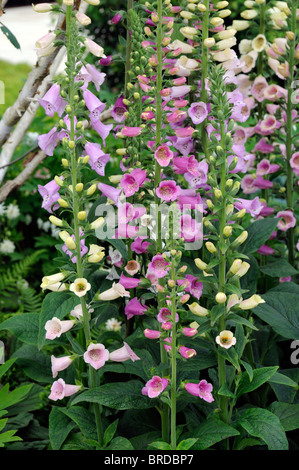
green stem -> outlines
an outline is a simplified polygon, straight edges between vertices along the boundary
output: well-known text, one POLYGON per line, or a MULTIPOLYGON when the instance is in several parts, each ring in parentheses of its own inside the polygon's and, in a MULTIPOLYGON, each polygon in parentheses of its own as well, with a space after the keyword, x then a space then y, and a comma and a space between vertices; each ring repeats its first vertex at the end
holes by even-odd
MULTIPOLYGON (((70 122, 70 141, 75 142, 75 101, 74 97, 75 91, 75 84, 73 78, 76 66, 76 58, 72 51, 73 51, 72 42, 72 31, 75 20, 72 16, 72 7, 68 5, 66 12, 67 53, 68 57, 68 66, 70 71, 69 76, 69 103, 71 110, 69 114, 70 122)), ((71 159, 71 169, 72 187, 74 226, 74 233, 76 248, 77 261, 76 266, 78 279, 83 277, 83 268, 81 256, 80 239, 80 230, 78 216, 80 206, 79 203, 79 196, 76 190, 76 186, 78 182, 77 173, 77 157, 75 148, 70 149, 71 159)), ((83 326, 86 345, 91 339, 88 308, 87 307, 85 298, 81 296, 81 302, 83 317, 83 326)), ((98 436, 99 444, 103 445, 103 433, 101 419, 100 409, 98 404, 94 404, 94 409, 98 436)), ((96 374, 94 369, 89 366, 90 386, 92 388, 96 387, 96 374)))
MULTIPOLYGON (((162 85, 162 41, 163 37, 162 22, 162 0, 158 0, 157 5, 157 12, 159 20, 157 24, 156 34, 157 38, 157 58, 156 87, 155 98, 156 114, 155 118, 156 122, 156 136, 155 143, 156 149, 162 142, 162 137, 161 133, 162 125, 162 99, 161 95, 162 85)), ((167 404, 163 404, 161 414, 162 439, 167 442, 169 441, 169 409, 167 404)), ((155 192, 155 201, 157 213, 157 252, 162 253, 162 230, 161 213, 158 209, 159 203, 159 199, 155 192)), ((155 172, 154 181, 155 189, 157 189, 161 180, 161 167, 156 159, 155 166, 155 172)), ((167 365, 168 361, 168 357, 163 344, 160 348, 161 362, 167 365)), ((162 308, 163 294, 158 293, 158 308, 162 308)), ((167 372, 165 370, 164 376, 167 372)))
MULTIPOLYGON (((287 208, 293 212, 293 171, 290 162, 292 155, 293 131, 293 123, 292 112, 293 106, 292 99, 294 75, 295 56, 296 36, 296 2, 293 2, 291 9, 291 30, 295 36, 293 40, 289 41, 289 75, 287 83, 287 89, 288 93, 287 100, 287 112, 286 135, 286 146, 287 168, 287 180, 286 184, 287 202, 287 208)), ((294 228, 290 228, 287 232, 288 242, 288 258, 290 264, 294 265, 295 253, 294 232, 294 228)))
MULTIPOLYGON (((220 232, 219 237, 219 258, 220 262, 219 267, 219 292, 225 292, 226 276, 226 253, 224 249, 225 241, 223 231, 226 224, 226 205, 225 188, 227 177, 227 169, 226 156, 221 164, 220 173, 220 191, 221 189, 223 199, 222 208, 219 215, 219 228, 220 232)), ((219 388, 226 382, 226 361, 222 356, 218 355, 219 388)), ((222 417, 225 422, 227 422, 228 414, 228 408, 227 397, 220 396, 219 401, 222 417)), ((225 126, 223 122, 220 122, 221 147, 225 150, 225 126)), ((225 330, 226 322, 225 313, 219 318, 219 332, 225 330)))
MULTIPOLYGON (((127 84, 128 84, 130 80, 131 60, 130 62, 132 49, 132 44, 129 27, 128 23, 128 19, 127 21, 127 26, 126 47, 126 54, 125 75, 125 97, 127 97, 127 92, 128 92, 127 88, 127 84)), ((130 9, 132 9, 134 4, 134 0, 127 0, 127 16, 128 14, 130 9)))
MULTIPOLYGON (((209 32, 209 10, 210 6, 209 4, 209 0, 204 0, 204 4, 206 8, 206 10, 203 15, 202 32, 202 55, 201 59, 202 63, 201 72, 201 101, 207 103, 208 97, 206 87, 206 80, 208 76, 208 48, 204 44, 204 40, 208 38, 209 32)), ((201 125, 201 131, 202 147, 206 158, 210 157, 209 156, 208 151, 208 138, 206 130, 207 124, 207 118, 201 125)))
MULTIPOLYGON (((176 290, 174 287, 171 294, 171 312, 172 324, 171 355, 171 446, 172 450, 176 450, 176 394, 177 384, 176 361, 176 290)), ((172 260, 172 280, 176 281, 175 269, 172 260)))

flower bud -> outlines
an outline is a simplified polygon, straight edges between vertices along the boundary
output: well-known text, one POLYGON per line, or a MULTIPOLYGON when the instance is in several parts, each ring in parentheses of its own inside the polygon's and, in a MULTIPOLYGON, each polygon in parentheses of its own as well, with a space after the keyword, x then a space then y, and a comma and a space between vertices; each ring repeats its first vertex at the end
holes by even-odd
POLYGON ((78 220, 83 221, 86 219, 87 215, 86 211, 80 211, 77 216, 78 218, 78 220))
POLYGON ((68 237, 65 241, 66 246, 71 250, 75 250, 76 248, 76 244, 73 238, 72 237, 68 237))
POLYGON ((217 248, 215 246, 212 242, 206 242, 205 245, 208 251, 213 254, 217 252, 217 248))
POLYGON ((50 222, 54 225, 60 227, 62 227, 64 225, 64 221, 60 219, 55 216, 51 215, 49 218, 50 222))
POLYGON ((245 242, 248 236, 248 232, 247 231, 243 231, 240 236, 236 238, 232 244, 232 248, 235 248, 239 246, 245 242))
POLYGON ((255 308, 259 303, 265 303, 265 301, 258 295, 254 295, 249 298, 240 302, 238 305, 238 307, 242 310, 247 310, 255 308))
POLYGON ((61 163, 62 161, 62 165, 66 168, 69 166, 69 163, 67 159, 63 158, 62 157, 61 163))
POLYGON ((48 3, 41 3, 36 5, 32 4, 32 6, 35 12, 42 13, 44 13, 52 11, 52 5, 48 3))
POLYGON ((205 269, 209 266, 199 258, 196 258, 194 261, 196 266, 201 270, 207 270, 205 269))
POLYGON ((67 201, 61 198, 57 200, 58 204, 62 207, 65 208, 69 207, 69 205, 67 201))
POLYGON ((100 217, 94 221, 90 224, 90 228, 92 229, 96 229, 102 226, 105 220, 103 217, 100 217))
POLYGON ((234 275, 238 272, 241 267, 242 263, 242 260, 240 259, 235 259, 229 270, 229 272, 233 274, 234 275))
POLYGON ((204 41, 204 46, 209 48, 215 45, 215 39, 213 38, 206 38, 204 41))
POLYGON ((59 238, 60 236, 61 240, 65 242, 66 239, 70 237, 69 233, 66 231, 60 231, 59 234, 59 238))
POLYGON ((93 195, 97 188, 96 184, 91 185, 87 190, 86 193, 88 196, 93 195))
POLYGON ((209 311, 195 302, 191 303, 193 304, 188 305, 189 308, 191 312, 197 316, 205 316, 209 314, 209 311))
POLYGON ((216 302, 220 304, 225 303, 227 298, 225 293, 221 292, 218 292, 216 296, 215 297, 216 302))
POLYGON ((54 179, 56 183, 57 184, 61 187, 65 186, 64 185, 64 181, 60 178, 57 176, 55 176, 54 179))
POLYGON ((229 237, 232 233, 232 226, 225 226, 223 230, 223 232, 224 236, 229 237))
POLYGON ((78 183, 76 186, 76 190, 77 192, 81 192, 83 189, 83 183, 78 183))

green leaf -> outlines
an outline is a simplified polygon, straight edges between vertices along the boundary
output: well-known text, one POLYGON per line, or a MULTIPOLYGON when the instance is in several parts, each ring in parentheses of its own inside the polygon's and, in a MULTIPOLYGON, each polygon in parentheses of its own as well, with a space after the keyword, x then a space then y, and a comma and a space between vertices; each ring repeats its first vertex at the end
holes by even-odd
POLYGON ((189 450, 195 443, 198 439, 196 438, 190 438, 188 439, 183 440, 177 445, 177 449, 175 450, 189 450))
POLYGON ((171 445, 164 441, 155 441, 150 444, 150 447, 152 447, 159 450, 171 450, 171 445))
POLYGON ((262 219, 256 221, 249 226, 247 230, 248 236, 246 240, 242 246, 241 244, 241 252, 248 254, 256 252, 269 238, 277 226, 278 220, 277 218, 266 218, 262 219))
POLYGON ((282 258, 273 262, 272 262, 260 267, 261 272, 271 277, 286 277, 296 275, 298 272, 292 265, 288 263, 285 259, 282 258))
POLYGON ((132 381, 115 383, 108 383, 99 387, 93 388, 83 392, 74 399, 72 403, 75 404, 86 401, 96 403, 112 408, 121 410, 132 409, 142 409, 151 408, 156 406, 156 400, 148 398, 142 395, 142 389, 144 385, 139 381, 133 379, 132 381))
POLYGON ((29 377, 35 381, 48 384, 52 381, 51 366, 50 356, 45 354, 38 350, 36 346, 30 345, 24 345, 15 352, 12 356, 14 360, 17 360, 17 364, 21 367, 24 373, 29 377))
POLYGON ((13 33, 1 22, 0 23, 0 28, 4 34, 10 42, 15 48, 20 50, 21 48, 19 43, 17 39, 13 33))
POLYGON ((268 382, 273 383, 280 384, 296 388, 296 389, 298 388, 298 384, 292 380, 292 379, 285 375, 277 372, 268 380, 268 382))
POLYGON ((0 391, 0 410, 5 409, 23 400, 25 397, 29 392, 33 385, 34 384, 32 384, 21 386, 9 393, 9 386, 7 383, 0 391))
POLYGON ((10 358, 9 360, 4 363, 5 364, 0 365, 0 379, 1 379, 3 375, 7 372, 14 363, 16 360, 16 358, 10 358))
POLYGON ((298 309, 299 301, 299 294, 295 292, 286 294, 286 293, 279 290, 272 290, 261 296, 265 301, 265 303, 260 304, 252 310, 255 314, 274 329, 275 332, 284 337, 290 339, 299 338, 299 313, 298 309))
POLYGON ((251 322, 244 318, 236 314, 232 314, 228 316, 228 321, 232 321, 236 323, 236 324, 240 324, 246 326, 251 329, 258 331, 258 327, 257 329, 251 322))
POLYGON ((54 406, 51 411, 49 418, 49 436, 51 445, 54 450, 59 450, 64 442, 68 435, 76 425, 60 408, 54 406))
POLYGON ((226 383, 223 383, 219 390, 218 391, 218 395, 219 395, 231 398, 235 398, 235 397, 234 393, 230 391, 226 383))
POLYGON ((285 431, 292 431, 299 428, 299 404, 293 404, 277 402, 273 402, 270 406, 269 410, 276 415, 279 419, 285 431))
POLYGON ((113 439, 107 449, 112 450, 134 450, 134 449, 130 441, 127 439, 123 437, 120 436, 113 439))
POLYGON ((118 419, 111 424, 108 427, 105 431, 104 436, 104 446, 106 447, 113 438, 116 432, 119 420, 118 419))
MULTIPOLYGON (((79 304, 80 300, 74 295, 70 292, 52 292, 47 295, 44 300, 42 306, 41 312, 39 316, 39 327, 38 344, 38 348, 41 349, 46 342, 45 333, 45 325, 47 321, 53 319, 51 318, 56 317, 61 320, 73 310, 75 306, 79 304)), ((48 343, 51 341, 47 341, 48 343)))
POLYGON ((253 370, 253 377, 251 381, 248 372, 243 372, 237 389, 237 398, 246 393, 248 393, 258 388, 265 383, 274 375, 278 368, 279 367, 266 367, 253 370))
POLYGON ((248 374, 249 380, 251 383, 253 379, 253 370, 251 366, 251 365, 246 362, 242 360, 240 360, 241 366, 242 364, 248 374))
POLYGON ((219 347, 217 351, 219 355, 223 357, 233 365, 237 370, 240 370, 240 367, 238 355, 235 349, 236 348, 230 347, 232 348, 227 349, 220 347, 219 347))
POLYGON ((23 440, 19 437, 14 435, 17 431, 18 430, 10 430, 6 432, 1 434, 0 435, 0 447, 4 447, 4 443, 19 441, 21 441, 23 440))
POLYGON ((283 428, 278 417, 266 409, 256 408, 251 408, 244 412, 238 422, 248 433, 250 435, 262 439, 267 445, 269 450, 288 450, 288 441, 283 428))
POLYGON ((233 427, 228 425, 217 419, 212 419, 210 418, 192 431, 192 438, 197 438, 197 442, 193 445, 192 450, 203 450, 208 448, 214 445, 214 444, 230 437, 239 435, 239 432, 233 427))
POLYGON ((0 330, 7 330, 14 334, 19 340, 28 344, 36 345, 38 340, 39 318, 39 313, 25 313, 23 314, 16 314, 9 318, 0 325, 0 330))
POLYGON ((59 408, 65 415, 77 424, 84 436, 91 439, 97 439, 97 433, 94 415, 95 414, 82 407, 78 406, 72 406, 69 408, 59 408))

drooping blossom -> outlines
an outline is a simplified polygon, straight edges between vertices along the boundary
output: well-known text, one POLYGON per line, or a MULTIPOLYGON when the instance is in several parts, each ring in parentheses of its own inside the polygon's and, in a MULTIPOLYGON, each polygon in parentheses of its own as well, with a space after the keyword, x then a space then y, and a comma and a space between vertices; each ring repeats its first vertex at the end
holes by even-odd
POLYGON ((144 237, 137 237, 131 244, 131 250, 137 253, 137 254, 141 254, 146 252, 149 245, 150 247, 151 243, 146 240, 144 237))
POLYGON ((216 343, 220 345, 222 347, 226 349, 228 349, 236 344, 236 339, 231 331, 227 330, 224 330, 220 332, 220 333, 216 338, 216 343))
POLYGON ((99 294, 98 295, 98 300, 105 301, 114 300, 120 297, 130 297, 130 292, 126 290, 122 284, 118 283, 113 283, 112 287, 109 289, 99 294))
POLYGON ((66 384, 64 380, 60 378, 52 384, 51 388, 51 392, 48 398, 54 401, 61 400, 66 397, 67 397, 71 396, 79 391, 82 387, 81 385, 66 384))
POLYGON ((124 104, 123 102, 124 96, 122 95, 119 97, 118 97, 111 111, 111 114, 114 120, 119 123, 123 122, 125 119, 125 113, 127 112, 127 108, 124 104))
MULTIPOLYGON (((171 312, 168 308, 164 307, 162 307, 159 312, 157 316, 157 318, 158 322, 162 323, 162 324, 167 322, 170 320, 172 320, 172 316, 171 312)), ((175 315, 175 320, 176 324, 179 320, 179 317, 177 313, 175 315)))
POLYGON ((53 205, 53 210, 55 210, 59 208, 59 204, 55 204, 58 200, 60 197, 59 191, 60 187, 59 186, 55 181, 55 180, 50 181, 50 182, 43 186, 42 185, 38 185, 38 191, 42 197, 43 198, 42 207, 44 209, 50 213, 53 213, 52 208, 53 205))
POLYGON ((195 102, 193 103, 192 103, 188 110, 188 113, 193 123, 193 124, 197 125, 203 122, 207 117, 208 113, 208 109, 206 103, 202 102, 195 102))
POLYGON ((51 357, 51 365, 52 375, 54 379, 58 374, 58 372, 62 371, 69 367, 72 362, 73 362, 73 358, 70 356, 65 356, 57 358, 53 355, 51 357))
POLYGON ((147 396, 150 398, 155 398, 159 396, 166 388, 167 387, 169 382, 168 379, 164 378, 160 378, 159 376, 153 376, 146 384, 143 388, 142 390, 142 394, 147 396))
POLYGON ((192 383, 186 383, 185 385, 185 389, 191 394, 195 396, 197 396, 201 398, 205 401, 209 403, 213 402, 214 400, 212 393, 213 389, 213 386, 205 380, 201 380, 198 384, 192 383))
POLYGON ((55 112, 57 112, 58 116, 61 117, 62 113, 63 113, 66 106, 66 102, 61 96, 60 91, 60 87, 58 84, 54 84, 47 92, 42 99, 39 100, 39 104, 44 108, 47 116, 49 116, 53 117, 55 112))
POLYGON ((197 354, 195 350, 190 348, 184 347, 186 346, 181 346, 179 349, 179 353, 186 359, 187 359, 191 358, 197 354))
POLYGON ((85 146, 85 150, 87 155, 89 156, 89 160, 88 162, 91 167, 94 171, 101 176, 105 176, 105 167, 108 162, 110 159, 110 154, 106 154, 102 151, 101 146, 100 144, 88 142, 85 146))
POLYGON ((123 342, 124 346, 116 350, 115 350, 109 354, 109 360, 116 362, 124 362, 130 359, 134 362, 137 360, 141 360, 140 359, 126 342, 123 342))
POLYGON ((136 193, 140 188, 143 184, 146 178, 146 170, 136 169, 135 169, 130 173, 126 173, 122 178, 120 182, 120 184, 124 191, 126 197, 129 197, 136 193))
POLYGON ((161 167, 167 167, 173 157, 173 152, 170 150, 168 145, 167 144, 163 144, 159 146, 158 146, 154 154, 155 157, 161 167))
POLYGON ((46 339, 48 339, 52 340, 61 336, 61 334, 66 332, 70 330, 73 326, 75 322, 72 320, 65 320, 63 321, 56 317, 51 318, 53 319, 47 321, 45 325, 46 333, 46 339))
POLYGON ((277 213, 276 217, 280 218, 281 220, 280 219, 277 226, 280 230, 285 231, 286 231, 291 228, 295 227, 296 223, 296 219, 294 216, 293 212, 290 210, 285 210, 277 213))
POLYGON ((142 315, 146 312, 147 308, 145 305, 141 304, 137 297, 135 297, 129 301, 125 307, 125 316, 126 314, 128 320, 133 317, 137 315, 137 316, 142 315))
POLYGON ((169 263, 165 261, 162 255, 158 253, 154 256, 148 266, 149 271, 153 273, 157 278, 162 278, 166 276, 169 269, 169 263))
POLYGON ((174 180, 164 180, 162 181, 161 181, 156 191, 157 196, 166 202, 175 201, 180 193, 181 189, 180 186, 178 186, 174 180))

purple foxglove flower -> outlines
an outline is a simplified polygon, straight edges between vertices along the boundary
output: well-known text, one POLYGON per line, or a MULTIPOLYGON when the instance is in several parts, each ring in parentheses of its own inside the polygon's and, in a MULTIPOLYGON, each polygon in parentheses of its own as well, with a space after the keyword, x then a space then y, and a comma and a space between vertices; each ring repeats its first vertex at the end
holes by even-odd
POLYGON ((126 342, 124 342, 124 346, 110 353, 109 358, 109 360, 116 362, 124 362, 130 359, 133 362, 140 359, 133 351, 130 347, 126 342))
POLYGON ((212 395, 213 388, 212 384, 208 384, 206 380, 202 380, 198 383, 200 384, 189 383, 185 384, 185 389, 191 394, 199 397, 210 403, 214 401, 214 399, 212 395))
POLYGON ((155 398, 161 394, 166 388, 167 387, 169 382, 168 379, 164 378, 160 378, 159 376, 153 376, 146 384, 144 388, 142 390, 142 394, 147 396, 150 398, 155 398))
POLYGON ((130 173, 126 173, 123 177, 120 182, 121 187, 124 189, 125 196, 127 197, 131 196, 137 192, 144 182, 146 178, 146 170, 136 169, 135 169, 130 173))
POLYGON ((52 383, 51 392, 48 398, 54 401, 60 400, 64 398, 64 397, 68 397, 78 392, 81 388, 81 386, 79 385, 66 384, 64 380, 60 378, 56 381, 52 383))
POLYGON ((257 191, 258 191, 258 189, 255 185, 255 177, 252 175, 249 174, 244 176, 241 182, 241 187, 244 193, 247 194, 251 194, 257 191))
POLYGON ((265 99, 264 95, 264 91, 268 86, 267 80, 262 76, 261 75, 257 77, 256 78, 252 84, 251 93, 255 99, 259 102, 261 102, 265 99))
POLYGON ((279 283, 287 282, 291 282, 292 281, 292 277, 290 276, 286 276, 288 277, 280 277, 279 279, 279 283))
POLYGON ((209 166, 208 165, 205 161, 202 161, 198 163, 197 170, 197 175, 194 175, 194 171, 193 170, 193 174, 188 172, 184 174, 186 181, 190 184, 191 188, 196 189, 200 188, 207 183, 207 175, 209 166))
POLYGON ((104 345, 99 343, 97 344, 91 343, 88 347, 87 351, 85 352, 83 356, 85 363, 86 363, 90 364, 93 368, 97 370, 105 365, 105 362, 109 360, 109 352, 105 347, 104 345))
POLYGON ((263 137, 255 146, 253 150, 253 152, 258 152, 262 153, 267 154, 274 152, 275 148, 273 145, 267 143, 265 138, 263 137))
POLYGON ((87 155, 90 157, 88 162, 93 170, 97 172, 100 176, 105 176, 105 167, 108 162, 111 159, 110 154, 105 154, 102 150, 100 144, 94 143, 90 143, 88 142, 85 146, 85 150, 87 155))
POLYGON ((187 274, 185 277, 185 280, 178 280, 177 282, 180 287, 187 279, 188 283, 188 284, 185 290, 198 299, 201 297, 203 288, 203 283, 199 281, 197 277, 195 277, 192 275, 187 274))
POLYGON ((294 216, 293 212, 290 210, 285 210, 277 213, 276 217, 281 218, 281 219, 278 223, 277 227, 281 230, 283 231, 287 231, 290 228, 295 227, 296 223, 296 219, 294 216))
POLYGON ((122 190, 120 189, 115 188, 112 186, 108 185, 104 183, 99 183, 98 186, 99 189, 102 193, 102 197, 103 195, 110 199, 117 205, 119 204, 120 194, 121 196, 122 190))
POLYGON ((140 303, 136 296, 134 298, 129 301, 125 308, 125 316, 126 314, 128 320, 136 315, 143 315, 147 309, 148 307, 140 303))
POLYGON ((188 348, 184 346, 181 346, 179 349, 179 353, 186 359, 192 358, 192 357, 196 355, 196 351, 193 349, 188 348))
POLYGON ((193 189, 189 189, 185 190, 182 190, 179 196, 178 197, 177 201, 181 209, 184 210, 184 206, 187 206, 188 209, 195 209, 201 212, 204 212, 203 207, 203 203, 201 197, 198 192, 197 194, 193 189))
POLYGON ((142 127, 130 127, 126 126, 121 130, 121 134, 124 136, 129 137, 135 137, 140 135, 142 131, 142 127))
POLYGON ((299 152, 295 152, 292 156, 290 160, 290 165, 293 169, 294 173, 298 176, 299 176, 299 152))
POLYGON ((156 189, 156 193, 158 197, 167 202, 174 201, 176 200, 179 195, 181 190, 180 186, 177 186, 175 181, 173 180, 165 180, 160 183, 158 188, 156 189))
POLYGON ((168 167, 171 160, 173 157, 173 152, 170 150, 168 145, 166 144, 161 144, 156 150, 154 155, 156 159, 161 167, 168 167))
POLYGON ((122 94, 116 101, 113 108, 111 112, 111 114, 114 120, 119 123, 123 122, 125 119, 125 112, 127 112, 127 108, 123 103, 124 96, 122 94))
POLYGON ((280 168, 281 167, 277 164, 271 164, 269 160, 265 159, 264 159, 260 161, 257 166, 257 175, 260 175, 271 174, 279 170, 280 168))
POLYGON ((90 77, 90 80, 94 83, 95 87, 98 92, 100 91, 100 87, 103 83, 105 79, 106 75, 105 73, 102 73, 97 70, 92 64, 87 64, 86 67, 86 69, 90 77))
MULTIPOLYGON (((172 319, 172 315, 170 310, 168 308, 164 307, 165 308, 161 308, 157 316, 157 318, 158 322, 163 323, 165 323, 171 320, 172 319)), ((175 318, 175 320, 176 324, 179 320, 179 317, 177 313, 176 312, 175 318)))
POLYGON ((137 253, 137 254, 141 254, 146 252, 149 245, 151 245, 151 243, 146 241, 144 237, 137 237, 135 241, 131 243, 131 250, 137 253))
POLYGON ((122 17, 122 16, 121 12, 118 12, 110 21, 111 24, 117 24, 121 21, 122 17))
POLYGON ((38 139, 38 144, 41 149, 45 152, 47 156, 53 156, 54 149, 55 149, 59 140, 59 134, 56 127, 54 127, 47 133, 39 136, 38 139))
POLYGON ((169 269, 169 263, 165 261, 162 255, 158 253, 157 255, 153 256, 152 260, 149 264, 148 266, 148 270, 152 273, 158 278, 162 278, 166 276, 169 269))
POLYGON ((39 104, 45 109, 46 115, 53 117, 55 112, 60 116, 62 115, 66 106, 66 101, 61 97, 60 92, 60 87, 58 84, 54 84, 47 92, 42 99, 39 100, 39 104))
POLYGON ((105 146, 105 141, 113 127, 113 124, 106 124, 108 125, 103 124, 100 120, 91 119, 91 124, 94 130, 99 134, 103 141, 103 145, 105 146))
POLYGON ((112 56, 110 55, 106 57, 104 57, 106 58, 102 57, 99 62, 101 64, 99 65, 107 66, 111 64, 112 62, 112 56))
POLYGON ((254 182, 254 186, 258 188, 263 189, 271 188, 273 186, 273 182, 269 181, 270 180, 266 180, 259 175, 255 178, 254 182))
POLYGON ((161 334, 161 331, 157 330, 152 330, 147 328, 147 329, 144 330, 144 334, 146 338, 151 339, 156 339, 160 338, 161 334))
POLYGON ((86 105, 91 114, 90 115, 91 120, 95 120, 96 121, 100 119, 101 112, 105 109, 106 105, 106 104, 101 102, 93 93, 86 89, 83 93, 83 97, 86 105))
POLYGON ((181 237, 185 239, 186 242, 193 242, 202 239, 203 235, 201 229, 201 224, 196 222, 189 214, 184 214, 181 218, 181 237))
POLYGON ((275 250, 272 248, 264 244, 256 251, 260 254, 265 255, 265 256, 274 254, 275 250))
POLYGON ((188 337, 192 337, 197 334, 197 330, 193 328, 184 327, 182 331, 183 334, 188 337))
POLYGON ((235 205, 236 209, 239 210, 245 209, 247 213, 250 213, 252 217, 256 217, 259 216, 263 208, 263 205, 259 199, 258 195, 257 197, 256 197, 252 200, 250 200, 239 198, 236 200, 235 205))
MULTIPOLYGON (((52 209, 52 205, 60 198, 60 195, 58 191, 60 189, 59 185, 54 181, 56 180, 52 180, 44 186, 38 185, 38 191, 42 197, 43 199, 42 208, 43 208, 50 213, 53 213, 52 209)), ((54 211, 60 207, 59 204, 55 204, 53 207, 54 211)))
POLYGON ((197 103, 192 103, 188 111, 188 113, 193 123, 193 124, 197 125, 203 122, 206 118, 208 114, 208 111, 206 103, 202 102, 195 102, 197 103))
POLYGON ((171 137, 170 140, 172 141, 172 145, 176 148, 175 149, 179 151, 182 155, 187 156, 192 152, 194 148, 193 145, 193 139, 190 137, 179 137, 181 138, 174 136, 176 137, 171 137))
POLYGON ((133 277, 126 277, 122 272, 120 277, 119 282, 125 289, 133 289, 135 288, 139 285, 140 281, 141 280, 133 277))

